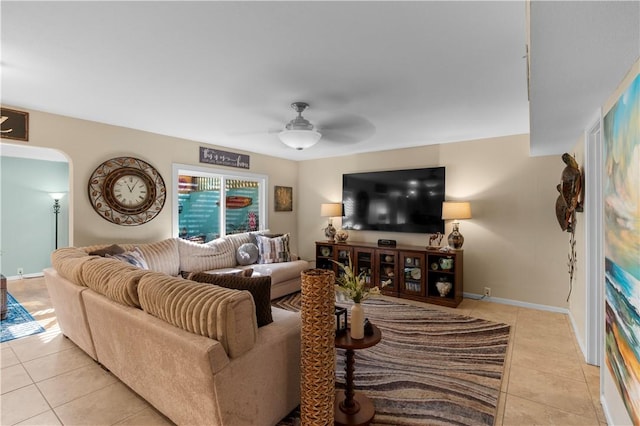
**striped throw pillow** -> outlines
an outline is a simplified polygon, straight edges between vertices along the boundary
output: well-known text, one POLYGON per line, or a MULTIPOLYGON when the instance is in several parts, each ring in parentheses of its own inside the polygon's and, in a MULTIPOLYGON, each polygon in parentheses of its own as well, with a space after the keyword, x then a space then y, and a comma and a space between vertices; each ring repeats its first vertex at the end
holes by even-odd
POLYGON ((258 263, 265 264, 287 262, 291 260, 289 241, 289 235, 288 233, 278 237, 272 238, 260 235, 256 235, 256 241, 259 251, 258 263))

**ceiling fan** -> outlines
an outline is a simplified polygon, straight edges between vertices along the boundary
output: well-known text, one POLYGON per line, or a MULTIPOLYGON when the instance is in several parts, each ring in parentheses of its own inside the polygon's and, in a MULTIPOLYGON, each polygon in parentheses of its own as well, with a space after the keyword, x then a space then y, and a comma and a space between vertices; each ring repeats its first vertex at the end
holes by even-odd
POLYGON ((302 116, 302 112, 310 106, 304 102, 295 102, 290 105, 299 115, 286 124, 285 129, 278 133, 278 136, 282 143, 297 150, 302 150, 310 147, 316 144, 322 136, 307 119, 302 116))
MULTIPOLYGON (((284 125, 280 124, 265 131, 234 132, 230 134, 235 138, 260 137, 267 135, 277 136, 277 140, 287 146, 297 150, 302 150, 310 148, 320 141, 327 144, 341 145, 359 143, 373 136, 376 130, 374 125, 368 120, 358 115, 343 112, 337 113, 324 110, 314 110, 320 118, 315 126, 301 114, 309 108, 309 102, 296 101, 290 104, 292 109, 296 112, 297 116, 284 125)), ((280 116, 276 117, 270 113, 269 120, 281 120, 280 116)))

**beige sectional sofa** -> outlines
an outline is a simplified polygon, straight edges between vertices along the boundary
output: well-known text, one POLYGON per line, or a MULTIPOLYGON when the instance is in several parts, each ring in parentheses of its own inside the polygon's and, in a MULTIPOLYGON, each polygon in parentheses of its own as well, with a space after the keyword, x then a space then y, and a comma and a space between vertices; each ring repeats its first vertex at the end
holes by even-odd
MULTIPOLYGON (((213 245, 196 247, 173 238, 156 243, 136 245, 142 253, 149 269, 141 269, 116 259, 87 254, 105 247, 67 248, 56 250, 52 255, 52 267, 45 270, 45 280, 62 332, 88 354, 175 423, 185 425, 274 425, 300 403, 300 314, 272 307, 273 323, 257 328, 254 300, 250 293, 183 279, 179 272, 222 268, 208 268, 228 255, 226 249, 213 245)), ((132 250, 134 245, 121 245, 126 250, 132 250)))

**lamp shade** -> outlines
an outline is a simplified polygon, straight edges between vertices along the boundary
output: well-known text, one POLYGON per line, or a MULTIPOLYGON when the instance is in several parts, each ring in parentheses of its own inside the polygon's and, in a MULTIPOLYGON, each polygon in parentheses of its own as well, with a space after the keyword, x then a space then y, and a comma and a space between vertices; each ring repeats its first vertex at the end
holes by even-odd
POLYGON ((63 198, 65 194, 66 193, 59 192, 61 193, 49 193, 49 196, 54 200, 59 200, 63 198))
POLYGON ((321 211, 320 215, 323 217, 343 217, 342 207, 342 203, 325 203, 321 205, 321 211))
POLYGON ((279 133, 278 135, 282 143, 297 150, 302 150, 310 147, 316 144, 321 137, 320 133, 314 130, 296 130, 294 129, 290 130, 286 129, 279 133))
POLYGON ((470 202, 450 202, 444 201, 442 208, 442 220, 451 220, 468 219, 472 218, 470 206, 470 202))

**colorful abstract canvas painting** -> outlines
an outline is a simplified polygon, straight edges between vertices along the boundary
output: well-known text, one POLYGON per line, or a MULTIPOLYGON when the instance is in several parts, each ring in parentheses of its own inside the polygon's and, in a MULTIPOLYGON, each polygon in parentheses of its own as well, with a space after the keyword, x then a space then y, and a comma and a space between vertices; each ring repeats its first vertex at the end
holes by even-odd
POLYGON ((606 324, 606 364, 616 382, 619 391, 633 424, 640 424, 640 78, 639 74, 604 118, 603 131, 605 168, 604 191, 605 238, 606 324))

